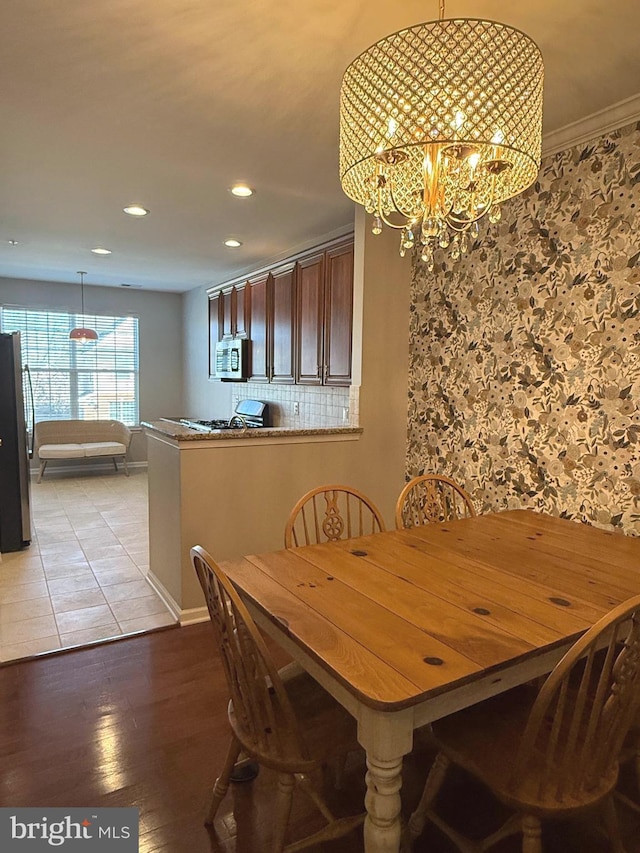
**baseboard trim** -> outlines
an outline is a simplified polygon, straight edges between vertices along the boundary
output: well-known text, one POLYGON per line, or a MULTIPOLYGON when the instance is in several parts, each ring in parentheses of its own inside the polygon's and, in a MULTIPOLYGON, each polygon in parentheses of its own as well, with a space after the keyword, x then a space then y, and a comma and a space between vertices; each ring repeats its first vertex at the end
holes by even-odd
POLYGON ((180 625, 185 626, 208 621, 210 617, 206 606, 196 608, 192 608, 181 612, 180 619, 180 625))
POLYGON ((181 627, 206 621, 210 618, 206 606, 182 610, 180 606, 169 592, 161 581, 154 575, 152 571, 149 571, 146 577, 148 582, 179 623, 181 627))
POLYGON ((146 580, 170 611, 174 618, 178 621, 180 621, 181 611, 180 607, 161 581, 157 578, 151 570, 149 570, 146 575, 146 580))

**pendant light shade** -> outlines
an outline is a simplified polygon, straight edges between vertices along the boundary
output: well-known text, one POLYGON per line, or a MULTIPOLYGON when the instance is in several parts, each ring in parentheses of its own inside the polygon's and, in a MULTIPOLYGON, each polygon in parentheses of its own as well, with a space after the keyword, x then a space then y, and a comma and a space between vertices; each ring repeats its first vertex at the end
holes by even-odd
MULTIPOLYGON (((96 330, 83 327, 74 327, 69 334, 69 339, 76 342, 82 342, 97 341, 99 336, 96 330)), ((87 273, 84 271, 77 271, 81 279, 81 312, 84 320, 84 277, 87 273)))
POLYGON ((421 244, 424 260, 432 260, 435 248, 449 248, 453 260, 466 250, 468 237, 476 238, 479 220, 499 221, 501 203, 523 191, 535 181, 540 166, 543 87, 543 63, 540 50, 528 35, 503 24, 481 19, 444 19, 444 0, 440 0, 440 19, 413 26, 386 37, 363 52, 348 66, 342 82, 340 116, 340 178, 345 193, 373 215, 373 234, 380 233, 384 225, 400 230, 400 253, 421 244))

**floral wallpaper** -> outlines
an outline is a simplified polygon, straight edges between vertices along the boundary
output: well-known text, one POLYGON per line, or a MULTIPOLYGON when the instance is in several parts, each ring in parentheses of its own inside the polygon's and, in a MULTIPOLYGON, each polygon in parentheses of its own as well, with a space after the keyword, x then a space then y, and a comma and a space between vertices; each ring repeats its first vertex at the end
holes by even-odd
POLYGON ((432 273, 415 257, 412 287, 407 476, 436 471, 453 477, 470 492, 478 512, 527 507, 640 536, 640 122, 543 160, 537 184, 504 206, 501 223, 481 226, 480 237, 470 252, 455 263, 440 253, 432 273))

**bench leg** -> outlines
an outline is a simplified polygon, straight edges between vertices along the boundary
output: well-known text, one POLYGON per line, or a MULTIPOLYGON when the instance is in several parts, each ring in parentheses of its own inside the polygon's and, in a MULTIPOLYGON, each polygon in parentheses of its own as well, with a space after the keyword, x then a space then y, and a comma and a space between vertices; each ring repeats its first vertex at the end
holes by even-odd
POLYGON ((114 468, 116 472, 118 471, 116 457, 112 457, 113 465, 114 463, 114 468))
POLYGON ((40 483, 46 467, 47 461, 47 460, 42 461, 41 459, 39 471, 37 479, 37 482, 40 483))

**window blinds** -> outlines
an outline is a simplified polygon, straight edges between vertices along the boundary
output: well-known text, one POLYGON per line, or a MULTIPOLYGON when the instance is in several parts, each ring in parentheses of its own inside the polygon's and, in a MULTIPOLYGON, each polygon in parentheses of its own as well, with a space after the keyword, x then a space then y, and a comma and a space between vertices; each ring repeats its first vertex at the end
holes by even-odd
POLYGON ((139 421, 138 319, 133 317, 111 317, 9 307, 2 307, 1 326, 3 332, 21 331, 22 362, 29 367, 34 389, 36 420, 59 419, 116 419, 135 426, 139 421), (94 328, 98 333, 99 341, 83 343, 69 340, 69 331, 77 326, 94 328))

